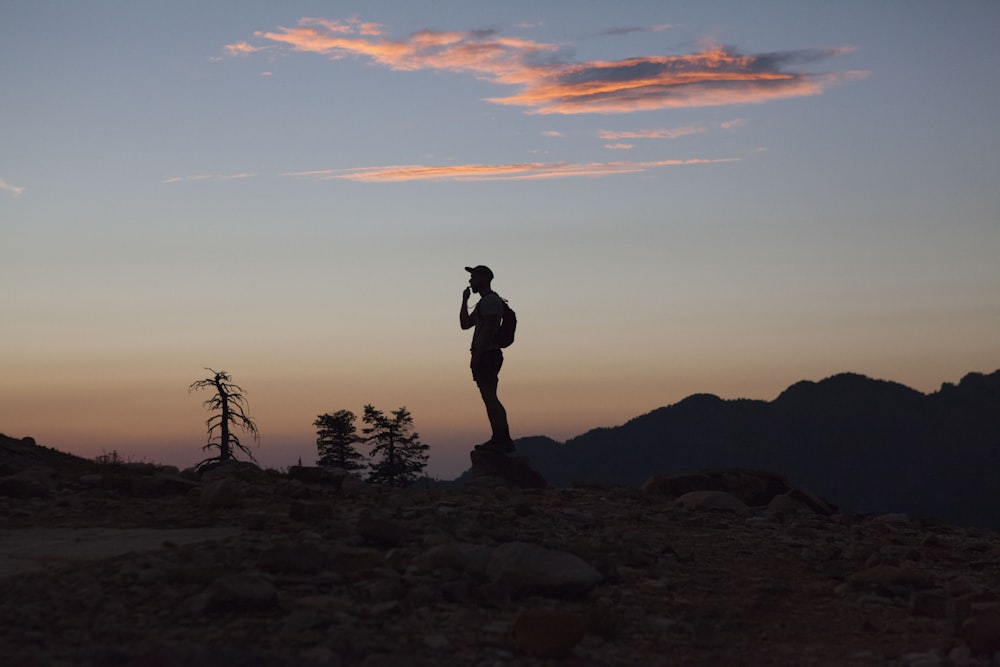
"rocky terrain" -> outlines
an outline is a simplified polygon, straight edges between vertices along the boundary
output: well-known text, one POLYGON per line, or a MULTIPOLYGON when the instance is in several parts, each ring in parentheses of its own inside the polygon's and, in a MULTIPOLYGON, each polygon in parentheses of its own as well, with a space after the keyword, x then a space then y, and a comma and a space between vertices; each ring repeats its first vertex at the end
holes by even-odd
POLYGON ((0 579, 0 662, 5 665, 133 665, 152 666, 419 665, 904 665, 913 667, 1000 665, 1000 535, 986 530, 930 524, 904 515, 870 516, 837 512, 808 493, 783 487, 776 478, 742 470, 652 480, 642 488, 519 488, 482 475, 460 490, 378 488, 336 471, 301 466, 282 474, 243 464, 227 465, 198 476, 149 465, 96 465, 21 441, 0 442, 0 540, 15 544, 44 529, 163 529, 164 540, 153 548, 85 561, 51 559, 26 572, 0 579), (168 531, 201 527, 231 528, 228 538, 195 543, 174 543, 168 531))

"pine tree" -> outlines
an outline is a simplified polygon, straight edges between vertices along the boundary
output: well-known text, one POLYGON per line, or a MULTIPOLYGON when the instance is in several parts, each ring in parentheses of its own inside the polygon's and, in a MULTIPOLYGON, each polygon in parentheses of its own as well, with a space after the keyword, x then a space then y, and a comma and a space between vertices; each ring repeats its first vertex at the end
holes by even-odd
POLYGON ((413 432, 413 416, 404 406, 392 412, 390 417, 370 405, 365 405, 363 422, 370 426, 363 428, 367 443, 374 445, 369 455, 378 459, 370 463, 368 481, 372 483, 401 487, 410 485, 419 478, 427 463, 429 446, 419 442, 419 433, 413 432))
POLYGON ((317 447, 319 458, 316 465, 325 466, 333 466, 349 471, 362 469, 364 465, 364 456, 353 446, 363 440, 357 435, 355 425, 356 415, 348 410, 340 410, 332 414, 328 413, 319 415, 314 424, 317 428, 317 447))

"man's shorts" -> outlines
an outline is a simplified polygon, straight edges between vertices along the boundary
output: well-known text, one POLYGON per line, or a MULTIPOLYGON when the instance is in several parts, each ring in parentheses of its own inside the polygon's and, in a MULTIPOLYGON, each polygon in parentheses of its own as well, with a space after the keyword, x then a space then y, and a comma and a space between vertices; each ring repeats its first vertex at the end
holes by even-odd
POLYGON ((498 384, 498 375, 503 363, 503 356, 501 350, 499 348, 492 350, 488 350, 484 352, 479 356, 478 361, 474 356, 471 364, 471 368, 474 381, 479 385, 488 384, 498 384))

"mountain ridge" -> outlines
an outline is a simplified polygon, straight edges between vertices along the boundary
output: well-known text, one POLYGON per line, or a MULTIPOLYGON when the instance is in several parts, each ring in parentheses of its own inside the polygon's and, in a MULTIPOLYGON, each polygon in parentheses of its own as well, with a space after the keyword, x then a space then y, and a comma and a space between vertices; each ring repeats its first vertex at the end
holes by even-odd
POLYGON ((599 484, 638 486, 654 475, 685 474, 711 468, 751 468, 779 474, 853 512, 907 512, 954 523, 1000 528, 1000 508, 994 507, 992 486, 1000 467, 1000 370, 989 373, 968 373, 958 384, 944 383, 937 392, 926 394, 896 382, 874 379, 855 373, 840 373, 819 381, 796 381, 773 400, 723 399, 712 394, 693 394, 672 405, 657 408, 617 426, 593 429, 562 443, 540 436, 519 439, 515 446, 552 485, 599 484))

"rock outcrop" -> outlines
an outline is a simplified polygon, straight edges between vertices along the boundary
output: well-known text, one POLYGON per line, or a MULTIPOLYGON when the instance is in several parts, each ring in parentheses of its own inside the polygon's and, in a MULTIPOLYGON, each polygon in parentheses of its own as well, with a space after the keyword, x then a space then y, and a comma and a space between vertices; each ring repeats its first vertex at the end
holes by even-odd
POLYGON ((547 484, 543 477, 536 471, 531 468, 527 457, 521 456, 510 456, 486 449, 473 449, 470 454, 473 478, 480 486, 492 484, 500 484, 523 488, 546 488, 547 484))

